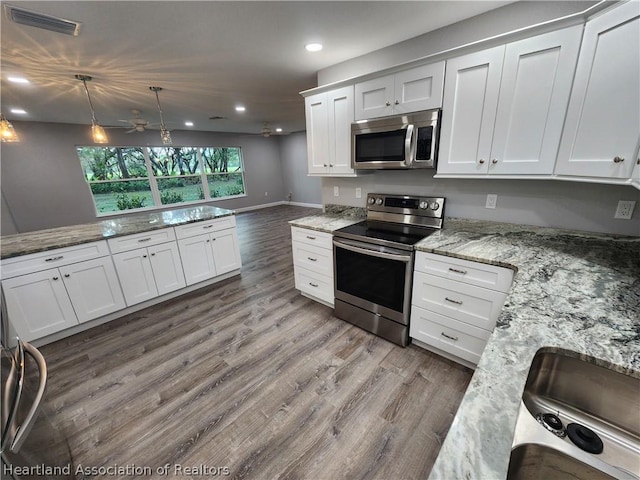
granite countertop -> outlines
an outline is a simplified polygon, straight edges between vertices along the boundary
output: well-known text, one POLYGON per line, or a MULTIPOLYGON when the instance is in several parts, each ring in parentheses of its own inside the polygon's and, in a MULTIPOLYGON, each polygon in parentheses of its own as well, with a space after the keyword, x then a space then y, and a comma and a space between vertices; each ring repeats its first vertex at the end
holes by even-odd
POLYGON ((150 213, 143 213, 122 217, 108 219, 92 223, 42 230, 21 234, 0 237, 0 255, 2 259, 76 245, 126 235, 138 233, 233 215, 234 211, 211 206, 201 206, 150 213))
MULTIPOLYGON (((515 269, 514 281, 495 329, 487 344, 429 477, 433 480, 467 479, 490 480, 505 479, 521 397, 531 361, 541 347, 574 352, 585 360, 640 378, 640 237, 629 237, 482 221, 447 218, 442 229, 415 245, 418 250, 515 269)), ((292 225, 328 232, 363 219, 340 216, 340 211, 330 215, 319 215, 292 221, 292 225)))
POLYGON ((347 207, 335 205, 326 205, 322 214, 313 215, 290 221, 289 222, 290 225, 327 233, 331 233, 336 230, 357 223, 366 219, 366 209, 355 207, 347 207))
POLYGON ((496 327, 485 349, 430 475, 429 479, 505 479, 520 401, 530 364, 536 352, 543 346, 576 352, 580 357, 640 379, 640 237, 617 237, 608 235, 471 220, 447 219, 443 230, 428 237, 415 247, 419 250, 516 269, 513 285, 507 297, 496 327))

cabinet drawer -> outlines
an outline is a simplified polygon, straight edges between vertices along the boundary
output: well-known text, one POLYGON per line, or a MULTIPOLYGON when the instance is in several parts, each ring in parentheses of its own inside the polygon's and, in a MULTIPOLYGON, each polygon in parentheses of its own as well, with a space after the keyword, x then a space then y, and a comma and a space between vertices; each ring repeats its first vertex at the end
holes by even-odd
POLYGON ((434 254, 423 252, 416 252, 415 270, 417 271, 465 283, 495 290, 505 293, 509 291, 513 277, 513 272, 511 269, 434 254))
POLYGON ((453 355, 477 365, 491 332, 465 324, 454 319, 414 306, 412 308, 410 327, 410 337, 447 352, 453 355))
POLYGON ((492 290, 478 287, 419 272, 415 272, 414 277, 412 304, 453 318, 489 331, 493 330, 498 316, 502 308, 506 294, 492 290))
POLYGON ((302 267, 329 277, 333 279, 333 251, 327 249, 304 243, 294 242, 292 246, 294 263, 295 267, 302 267))
POLYGON ((334 290, 333 279, 331 278, 303 268, 295 267, 294 271, 295 279, 295 287, 299 290, 308 294, 316 297, 332 305, 334 304, 334 290))
POLYGON ((203 221, 175 227, 175 232, 178 239, 188 238, 202 234, 232 228, 236 226, 236 222, 234 214, 229 216, 223 217, 211 220, 203 221))
POLYGON ((173 228, 167 228, 158 230, 136 234, 113 238, 108 240, 109 247, 113 255, 114 254, 152 245, 156 245, 170 241, 175 240, 175 234, 173 228))
POLYGON ((300 242, 332 250, 332 235, 327 233, 293 226, 291 227, 292 233, 292 242, 300 242))
POLYGON ((3 260, 1 264, 2 268, 2 277, 4 279, 36 272, 81 261, 94 259, 109 255, 109 250, 106 241, 99 241, 58 249, 46 251, 3 260))

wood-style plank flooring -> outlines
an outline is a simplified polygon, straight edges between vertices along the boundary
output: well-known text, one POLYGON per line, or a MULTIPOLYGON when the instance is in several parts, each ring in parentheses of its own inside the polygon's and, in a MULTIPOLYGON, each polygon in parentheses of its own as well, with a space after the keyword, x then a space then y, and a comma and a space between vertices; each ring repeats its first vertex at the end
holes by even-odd
POLYGON ((48 399, 55 412, 54 420, 68 437, 74 461, 85 466, 138 465, 156 469, 170 463, 169 474, 144 478, 206 478, 176 473, 176 467, 227 467, 229 478, 274 479, 423 479, 427 477, 471 376, 470 370, 414 346, 399 347, 334 317, 332 309, 305 298, 294 287, 289 221, 318 211, 289 205, 238 214, 237 219, 243 266, 241 275, 40 348, 47 359, 50 373, 48 399))

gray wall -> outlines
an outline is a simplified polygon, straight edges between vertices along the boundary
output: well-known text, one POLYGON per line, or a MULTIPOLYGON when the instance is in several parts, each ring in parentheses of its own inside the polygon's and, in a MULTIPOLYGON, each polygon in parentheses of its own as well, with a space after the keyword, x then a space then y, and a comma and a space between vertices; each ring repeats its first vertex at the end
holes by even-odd
POLYGON ((640 191, 630 186, 622 186, 549 180, 453 179, 433 179, 434 171, 379 171, 354 178, 323 178, 322 198, 325 204, 329 203, 364 207, 367 193, 388 193, 446 197, 445 216, 489 220, 495 221, 630 235, 640 236, 640 191), (634 200, 638 202, 632 220, 613 219, 618 200, 634 200), (497 209, 485 209, 486 197, 488 193, 498 194, 497 209), (362 199, 355 199, 355 187, 362 187, 362 199), (339 187, 340 197, 334 197, 334 185, 339 187))
MULTIPOLYGON (((89 126, 32 122, 13 122, 21 141, 15 144, 1 144, 2 234, 21 233, 48 228, 92 222, 97 219, 89 188, 84 179, 75 149, 76 145, 91 145, 89 126)), ((213 205, 233 209, 248 207, 286 200, 280 157, 280 137, 265 138, 255 135, 240 135, 205 132, 173 131, 172 136, 174 145, 213 146, 241 146, 245 165, 246 197, 210 202, 213 205)), ((111 145, 161 145, 158 131, 128 134, 116 129, 108 131, 111 145)))
POLYGON ((308 171, 306 133, 304 132, 297 132, 286 136, 280 137, 281 141, 281 157, 285 196, 291 193, 291 202, 318 205, 322 205, 321 184, 321 179, 318 177, 312 177, 307 175, 308 171))
POLYGON ((582 11, 598 2, 588 1, 519 1, 457 23, 373 52, 326 68, 318 72, 317 77, 319 86, 378 71, 457 47, 529 26, 582 11))

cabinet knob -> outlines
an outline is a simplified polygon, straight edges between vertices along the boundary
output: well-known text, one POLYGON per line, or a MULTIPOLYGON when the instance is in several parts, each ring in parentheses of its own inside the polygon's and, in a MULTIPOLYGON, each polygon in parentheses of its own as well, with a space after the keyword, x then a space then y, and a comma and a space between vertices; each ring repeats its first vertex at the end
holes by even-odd
POLYGON ((400 102, 397 100, 395 100, 394 104, 397 105, 399 105, 400 102))
POLYGON ((492 164, 497 164, 498 162, 498 160, 494 158, 494 159, 491 160, 492 164))
POLYGON ((143 258, 147 258, 147 255, 146 254, 141 257, 143 258))
POLYGON ((328 165, 327 164, 323 164, 324 167, 328 167, 328 165))
POLYGON ((209 243, 210 241, 210 239, 208 239, 207 238, 206 243, 209 243))
POLYGON ((484 164, 485 162, 485 160, 483 159, 479 159, 478 162, 480 164, 484 164))
POLYGON ((329 167, 333 167, 334 165, 333 164, 329 164, 329 167))
POLYGON ((156 254, 155 253, 151 253, 151 256, 155 256, 156 254))
POLYGON ((64 274, 65 279, 66 278, 69 278, 70 276, 70 274, 64 274))
POLYGON ((636 162, 637 165, 640 165, 640 158, 638 158, 636 162))
POLYGON ((59 280, 59 277, 58 276, 54 276, 53 279, 55 281, 59 280))
POLYGON ((390 106, 391 104, 388 100, 386 103, 386 106, 390 106))
POLYGON ((615 162, 613 163, 620 163, 624 161, 624 158, 619 156, 615 156, 617 157, 614 157, 613 161, 615 162))

